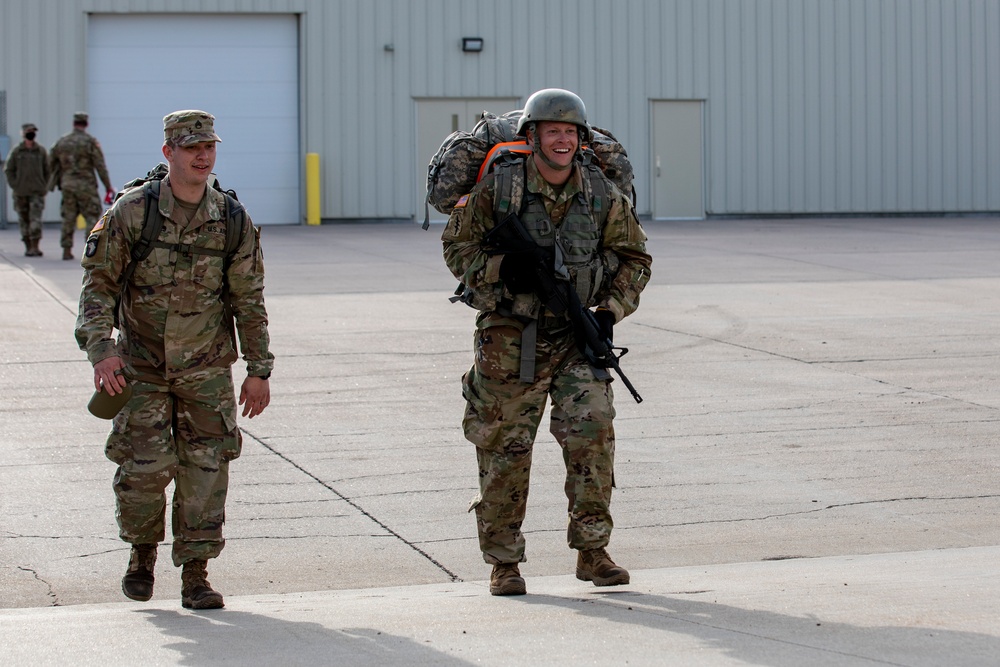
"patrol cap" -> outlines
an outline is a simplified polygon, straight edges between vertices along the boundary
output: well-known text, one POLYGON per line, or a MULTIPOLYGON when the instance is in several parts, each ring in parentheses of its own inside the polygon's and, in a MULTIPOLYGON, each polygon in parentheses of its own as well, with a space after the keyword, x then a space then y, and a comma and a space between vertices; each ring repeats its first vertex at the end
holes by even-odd
POLYGON ((88 410, 95 416, 102 419, 113 419, 130 399, 133 393, 132 384, 126 384, 125 388, 120 392, 112 396, 107 392, 100 390, 95 392, 88 404, 88 410))
POLYGON ((198 110, 182 110, 171 113, 163 118, 165 141, 171 141, 178 146, 186 146, 202 142, 218 142, 222 140, 214 131, 214 116, 206 112, 198 110))
POLYGON ((26 123, 22 125, 22 131, 25 132, 33 131, 38 132, 38 127, 33 123, 26 123))
POLYGON ((89 117, 87 113, 82 112, 78 112, 73 114, 73 123, 89 123, 89 117))

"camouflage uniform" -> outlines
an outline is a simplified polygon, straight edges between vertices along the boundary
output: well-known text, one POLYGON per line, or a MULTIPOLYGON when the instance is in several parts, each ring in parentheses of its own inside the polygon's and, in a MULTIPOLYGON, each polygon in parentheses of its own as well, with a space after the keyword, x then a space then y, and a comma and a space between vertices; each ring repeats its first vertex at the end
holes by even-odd
MULTIPOLYGON (((474 341, 475 363, 463 378, 463 395, 467 402, 463 425, 466 438, 476 445, 481 489, 471 508, 476 512, 480 546, 486 562, 495 565, 525 561, 525 544, 521 529, 526 510, 532 449, 547 398, 552 400, 550 430, 561 447, 566 467, 565 492, 569 502, 568 544, 579 551, 606 547, 613 525, 609 507, 613 480, 614 436, 613 393, 608 379, 598 379, 576 345, 569 321, 544 309, 535 295, 512 294, 498 277, 502 255, 489 256, 479 247, 484 234, 494 226, 495 178, 490 174, 456 207, 442 235, 445 261, 454 275, 471 290, 470 303, 479 310, 474 341), (520 381, 521 333, 531 319, 537 320, 535 374, 530 383, 520 381)), ((596 277, 593 286, 584 287, 584 270, 573 273, 574 284, 585 306, 609 308, 618 322, 637 308, 640 293, 650 278, 651 257, 645 252, 645 236, 628 199, 608 181, 610 203, 603 227, 596 227, 586 276, 596 277)), ((578 163, 560 193, 543 179, 531 159, 526 160, 524 188, 541 200, 555 236, 572 231, 562 224, 571 213, 579 218, 577 205, 586 186, 578 163)), ((528 227, 532 234, 544 224, 528 227)))
MULTIPOLYGON (((172 521, 174 539, 172 556, 175 565, 215 557, 222 550, 229 461, 239 456, 241 444, 231 366, 238 357, 219 294, 227 281, 248 376, 268 377, 273 366, 263 296, 264 271, 258 231, 247 216, 241 242, 227 268, 223 257, 156 247, 138 267, 122 293, 121 330, 117 341, 110 339, 118 281, 130 260, 130 249, 140 235, 144 219, 144 195, 141 187, 126 192, 104 215, 89 238, 82 265, 86 269, 75 336, 93 364, 118 354, 126 362, 134 396, 116 417, 106 445, 106 456, 119 465, 114 481, 121 539, 132 544, 154 544, 164 539, 165 487, 175 481, 172 521)), ((167 177, 162 183, 158 206, 165 219, 160 241, 222 250, 225 246, 226 226, 224 196, 210 187, 186 227, 167 177)))
MULTIPOLYGON (((27 244, 33 241, 36 245, 42 234, 42 215, 49 176, 48 155, 46 149, 40 144, 36 142, 29 148, 23 140, 8 155, 4 169, 5 175, 13 193, 13 204, 18 217, 22 240, 27 244)), ((37 127, 30 123, 23 126, 22 131, 37 131, 37 127)))
MULTIPOLYGON (((83 129, 75 128, 72 132, 61 137, 50 149, 50 177, 49 190, 59 187, 62 191, 61 213, 62 225, 60 245, 65 249, 72 248, 76 226, 77 216, 82 215, 86 222, 86 235, 88 239, 102 210, 95 169, 107 191, 113 191, 102 150, 98 141, 83 129)), ((87 114, 75 114, 74 123, 87 122, 87 114)))

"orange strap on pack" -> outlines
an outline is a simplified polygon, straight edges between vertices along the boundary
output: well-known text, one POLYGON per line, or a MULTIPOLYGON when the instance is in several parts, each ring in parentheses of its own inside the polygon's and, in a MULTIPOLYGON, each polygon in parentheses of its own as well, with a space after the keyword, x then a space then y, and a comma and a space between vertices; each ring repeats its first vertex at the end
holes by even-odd
POLYGON ((532 149, 527 143, 523 141, 504 142, 496 144, 490 149, 482 163, 479 170, 476 181, 478 183, 490 170, 494 162, 503 151, 526 155, 531 153, 532 149))

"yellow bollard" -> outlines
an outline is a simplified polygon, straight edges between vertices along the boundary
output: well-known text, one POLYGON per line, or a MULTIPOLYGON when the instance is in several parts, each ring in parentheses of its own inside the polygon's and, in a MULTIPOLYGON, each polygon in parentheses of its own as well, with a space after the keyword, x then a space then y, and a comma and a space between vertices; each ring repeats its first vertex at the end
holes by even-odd
POLYGON ((306 221, 308 225, 321 225, 320 195, 320 158, 318 153, 306 153, 306 221))
POLYGON ((76 221, 76 228, 80 230, 86 230, 86 220, 82 215, 78 215, 76 221))

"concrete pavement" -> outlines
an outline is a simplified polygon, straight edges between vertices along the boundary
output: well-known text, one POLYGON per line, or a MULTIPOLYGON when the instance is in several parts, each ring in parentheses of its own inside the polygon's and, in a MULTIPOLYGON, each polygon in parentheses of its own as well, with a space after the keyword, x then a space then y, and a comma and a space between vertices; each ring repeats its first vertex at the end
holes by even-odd
POLYGON ((999 654, 997 445, 1000 301, 1000 229, 995 218, 739 220, 647 224, 655 270, 639 311, 616 329, 616 340, 632 348, 622 365, 646 400, 640 406, 618 391, 614 557, 634 574, 630 586, 602 590, 572 579, 573 554, 566 549, 561 459, 549 435, 538 438, 527 522, 529 596, 515 600, 489 597, 467 505, 475 489, 474 455, 461 437, 458 380, 471 361, 472 311, 446 301, 455 284, 440 260, 439 231, 410 224, 267 228, 263 232, 276 367, 271 408, 244 428, 244 455, 234 464, 227 522, 228 548, 210 569, 212 582, 228 597, 225 611, 195 614, 179 608, 179 575, 169 564, 169 545, 161 545, 156 595, 147 605, 126 601, 117 588, 128 550, 116 537, 110 483, 113 467, 100 453, 108 425, 85 413, 91 375, 71 336, 81 273, 78 263, 59 261, 55 227, 46 226, 42 259, 25 258, 14 227, 0 233, 0 501, 0 656, 7 664, 315 664, 482 663, 773 665, 825 664, 993 665, 999 654))

